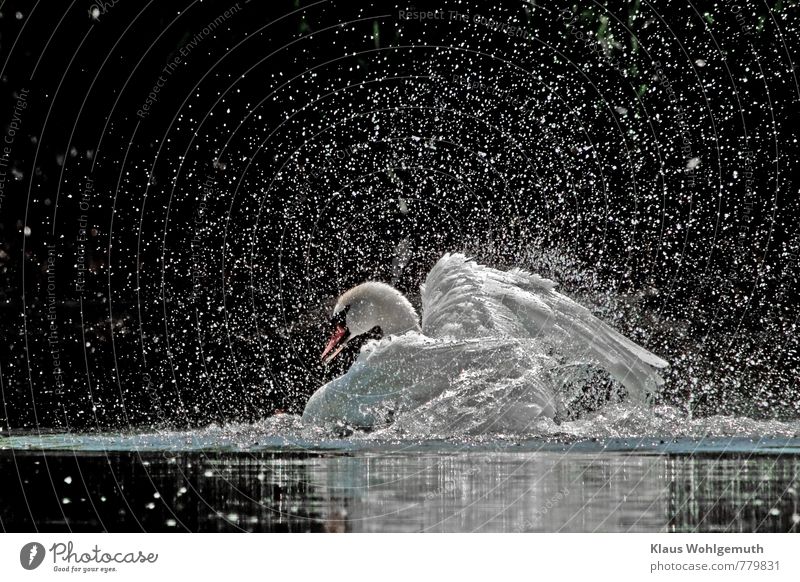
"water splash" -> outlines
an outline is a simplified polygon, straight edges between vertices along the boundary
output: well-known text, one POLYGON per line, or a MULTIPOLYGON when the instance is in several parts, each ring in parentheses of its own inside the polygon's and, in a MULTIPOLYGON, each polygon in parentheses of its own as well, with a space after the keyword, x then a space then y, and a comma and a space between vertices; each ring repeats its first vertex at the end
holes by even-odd
POLYGON ((368 432, 357 431, 341 426, 305 426, 297 415, 283 414, 252 423, 213 424, 199 429, 85 434, 20 435, 0 439, 0 449, 99 452, 121 451, 160 452, 168 456, 186 451, 227 452, 283 451, 306 452, 342 451, 381 452, 425 450, 444 452, 486 451, 500 453, 530 450, 597 452, 670 452, 678 454, 720 453, 777 454, 800 454, 800 422, 761 421, 740 417, 718 416, 688 419, 675 407, 661 406, 654 409, 619 404, 610 406, 584 419, 559 423, 544 419, 520 434, 500 433, 472 434, 447 429, 450 418, 433 418, 427 413, 420 419, 412 412, 392 426, 368 432))

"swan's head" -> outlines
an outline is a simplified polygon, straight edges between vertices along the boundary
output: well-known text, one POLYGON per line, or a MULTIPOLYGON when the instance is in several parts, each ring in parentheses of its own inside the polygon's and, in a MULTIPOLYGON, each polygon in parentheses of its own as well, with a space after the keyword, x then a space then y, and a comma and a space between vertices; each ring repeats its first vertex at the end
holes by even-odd
POLYGON ((366 282, 351 289, 339 297, 333 311, 331 318, 333 333, 322 354, 322 361, 327 363, 334 359, 350 340, 378 328, 383 335, 399 334, 412 330, 419 330, 418 316, 415 309, 404 295, 389 285, 378 282, 366 282))

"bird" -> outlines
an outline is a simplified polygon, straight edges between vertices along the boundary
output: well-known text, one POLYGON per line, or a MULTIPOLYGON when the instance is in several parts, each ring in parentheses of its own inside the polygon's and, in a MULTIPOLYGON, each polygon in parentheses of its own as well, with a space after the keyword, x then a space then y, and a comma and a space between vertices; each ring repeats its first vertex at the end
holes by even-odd
POLYGON ((568 401, 560 389, 571 366, 589 366, 605 370, 632 400, 646 401, 664 382, 658 371, 669 364, 607 325, 583 306, 558 291, 556 282, 517 267, 506 271, 485 266, 461 253, 446 253, 435 264, 420 287, 421 316, 404 293, 380 281, 366 281, 340 295, 330 317, 332 333, 321 354, 323 364, 330 364, 351 341, 367 334, 380 336, 365 343, 348 371, 319 388, 307 402, 301 419, 304 424, 341 426, 370 430, 394 424, 408 431, 438 430, 449 433, 470 434, 523 431, 543 419, 556 419, 568 401))

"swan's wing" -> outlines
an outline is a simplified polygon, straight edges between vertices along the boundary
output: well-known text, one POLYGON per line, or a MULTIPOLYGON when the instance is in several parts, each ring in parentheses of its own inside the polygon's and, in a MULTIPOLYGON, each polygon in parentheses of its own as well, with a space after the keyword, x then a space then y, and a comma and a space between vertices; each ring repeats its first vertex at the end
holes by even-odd
POLYGON ((516 316, 504 304, 515 299, 525 301, 531 317, 537 320, 549 319, 552 309, 539 296, 550 291, 556 286, 554 282, 516 269, 508 272, 500 271, 483 266, 469 260, 463 254, 446 254, 436 264, 430 272, 421 288, 422 312, 422 329, 424 334, 434 337, 452 336, 461 338, 495 336, 524 338, 530 336, 528 318, 516 316), (520 284, 530 287, 532 293, 526 291, 520 284))
POLYGON ((630 340, 591 314, 589 310, 557 291, 555 282, 519 269, 501 271, 480 265, 460 254, 446 254, 432 269, 422 287, 422 329, 424 334, 434 337, 474 337, 493 336, 540 339, 562 356, 574 362, 593 362, 603 367, 623 385, 632 396, 644 397, 664 381, 653 369, 668 366, 666 362, 630 340))

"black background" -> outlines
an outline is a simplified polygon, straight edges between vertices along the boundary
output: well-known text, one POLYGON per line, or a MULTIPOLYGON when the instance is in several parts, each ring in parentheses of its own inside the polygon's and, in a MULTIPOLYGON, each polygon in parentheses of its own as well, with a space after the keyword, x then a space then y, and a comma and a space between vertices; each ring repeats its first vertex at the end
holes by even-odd
POLYGON ((392 3, 250 1, 218 21, 234 5, 224 2, 120 2, 115 4, 83 2, 3 3, 0 9, 1 120, 7 137, 22 90, 26 104, 13 140, 0 216, 2 430, 177 425, 260 418, 278 409, 298 412, 314 389, 349 365, 347 357, 329 371, 317 364, 331 302, 338 293, 369 277, 393 282, 413 299, 425 274, 444 251, 465 251, 494 267, 524 266, 558 279, 564 290, 592 307, 595 312, 672 363, 661 399, 701 414, 723 413, 786 418, 797 417, 797 279, 800 244, 797 229, 797 45, 797 6, 788 2, 699 5, 628 3, 532 6, 521 2, 425 3, 424 9, 466 13, 468 23, 449 17, 431 21, 405 20, 398 12, 421 9, 392 3), (81 196, 91 178, 86 280, 83 290, 76 289, 81 196), (137 115, 169 62, 195 42, 165 83, 147 116, 137 115), (526 36, 511 36, 474 20, 476 15, 524 28, 526 36), (47 340, 48 297, 56 302, 57 342, 47 340), (54 245, 53 288, 48 296, 47 245, 54 245), (54 353, 63 369, 63 391, 54 381, 54 353), (684 170, 697 157, 694 177, 684 170))

